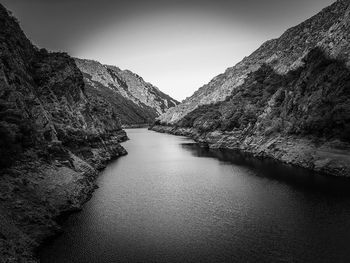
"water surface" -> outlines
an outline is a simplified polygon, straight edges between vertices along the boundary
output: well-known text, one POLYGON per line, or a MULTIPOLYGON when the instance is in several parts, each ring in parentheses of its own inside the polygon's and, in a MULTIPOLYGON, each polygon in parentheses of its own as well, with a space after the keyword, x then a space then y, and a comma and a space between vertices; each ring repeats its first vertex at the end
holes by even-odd
POLYGON ((262 161, 228 151, 217 151, 200 148, 189 139, 154 132, 143 129, 126 130, 131 140, 123 144, 129 154, 110 164, 101 174, 98 180, 100 188, 96 190, 91 200, 86 203, 82 212, 72 215, 64 224, 65 233, 43 248, 40 254, 41 261, 49 263, 60 262, 168 262, 350 262, 350 197, 348 193, 350 188, 348 180, 323 177, 311 174, 303 170, 287 167, 266 161, 262 161))

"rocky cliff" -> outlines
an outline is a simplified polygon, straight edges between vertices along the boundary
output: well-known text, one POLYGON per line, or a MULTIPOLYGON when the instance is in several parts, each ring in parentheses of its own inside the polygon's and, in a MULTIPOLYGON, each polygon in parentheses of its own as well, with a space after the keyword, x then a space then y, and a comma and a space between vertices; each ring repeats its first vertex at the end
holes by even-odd
POLYGON ((157 88, 151 84, 144 81, 143 78, 128 70, 122 70, 114 66, 103 65, 98 62, 90 60, 75 59, 77 65, 83 73, 85 83, 86 91, 96 97, 107 97, 109 101, 117 110, 118 117, 121 119, 123 125, 130 125, 150 123, 157 117, 168 109, 177 105, 178 102, 162 92, 157 88))
POLYGON ((259 156, 270 157, 285 162, 332 175, 343 176, 350 176, 350 96, 349 41, 350 33, 349 1, 338 1, 312 18, 289 30, 278 39, 267 42, 250 56, 200 89, 188 100, 167 112, 157 120, 157 124, 173 126, 169 127, 155 126, 155 130, 192 136, 202 143, 207 143, 212 147, 237 149, 259 156))
POLYGON ((33 252, 44 239, 57 232, 59 228, 55 220, 62 213, 79 209, 88 198, 95 187, 94 182, 98 169, 103 168, 106 162, 111 159, 127 153, 118 143, 127 139, 125 132, 121 129, 121 122, 118 118, 118 109, 105 98, 86 91, 82 74, 71 57, 63 53, 51 53, 33 46, 23 33, 16 20, 4 7, 0 5, 0 262, 34 262, 33 252))
POLYGON ((349 0, 339 0, 332 5, 326 8, 313 17, 298 25, 287 30, 280 38, 267 41, 257 50, 233 67, 229 68, 222 74, 215 77, 212 81, 200 88, 190 97, 174 108, 169 110, 158 118, 162 123, 173 124, 178 121, 190 112, 199 106, 225 100, 227 96, 231 95, 232 91, 243 84, 249 73, 258 70, 262 64, 266 64, 270 66, 280 74, 284 74, 301 66, 303 59, 312 48, 321 47, 328 54, 335 58, 339 57, 345 60, 348 66, 350 60, 349 45, 350 36, 349 31, 350 27, 349 18, 349 0))

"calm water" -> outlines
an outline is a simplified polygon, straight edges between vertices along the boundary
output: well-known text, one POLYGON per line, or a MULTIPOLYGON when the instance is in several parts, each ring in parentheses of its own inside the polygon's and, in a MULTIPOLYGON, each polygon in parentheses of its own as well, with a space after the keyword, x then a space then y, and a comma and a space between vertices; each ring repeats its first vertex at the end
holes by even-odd
POLYGON ((131 140, 123 144, 129 153, 108 166, 98 179, 99 187, 93 197, 84 207, 82 212, 72 215, 64 224, 65 232, 44 248, 40 254, 42 262, 243 262, 350 262, 350 197, 346 189, 350 189, 349 181, 315 176, 304 171, 257 160, 226 151, 213 151, 199 148, 186 138, 152 132, 145 129, 134 129, 127 131, 131 140))

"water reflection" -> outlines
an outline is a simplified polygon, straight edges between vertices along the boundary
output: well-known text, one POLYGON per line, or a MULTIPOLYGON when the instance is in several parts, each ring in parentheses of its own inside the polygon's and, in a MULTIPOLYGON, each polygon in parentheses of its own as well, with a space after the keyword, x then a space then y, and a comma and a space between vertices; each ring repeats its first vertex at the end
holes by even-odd
POLYGON ((204 147, 200 147, 195 143, 182 143, 181 147, 197 157, 216 158, 225 163, 229 163, 254 170, 254 176, 263 177, 289 184, 297 188, 329 195, 350 196, 350 178, 331 177, 302 168, 284 164, 268 158, 259 158, 255 157, 250 154, 246 154, 238 151, 226 149, 212 149, 204 147))
POLYGON ((64 224, 65 232, 42 250, 40 256, 42 263, 85 262, 99 263, 122 262, 176 262, 270 262, 350 262, 350 254, 348 248, 350 241, 350 199, 345 190, 349 185, 347 181, 313 175, 304 170, 285 166, 265 160, 259 160, 230 151, 211 150, 198 147, 193 141, 186 138, 152 132, 145 129, 128 130, 129 141, 123 144, 130 153, 108 166, 98 178, 99 187, 81 212, 70 217, 64 224))

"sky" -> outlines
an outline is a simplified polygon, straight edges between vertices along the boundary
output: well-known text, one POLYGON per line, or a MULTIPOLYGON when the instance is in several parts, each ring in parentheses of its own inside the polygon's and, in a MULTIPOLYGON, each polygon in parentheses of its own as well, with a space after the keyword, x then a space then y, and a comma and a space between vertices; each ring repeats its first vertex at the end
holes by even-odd
POLYGON ((256 49, 267 40, 278 37, 289 27, 294 26, 317 13, 323 8, 331 4, 335 0, 177 0, 128 0, 124 1, 100 0, 0 0, 2 4, 13 12, 27 36, 34 44, 52 51, 64 51, 75 57, 96 60, 104 64, 113 65, 135 72, 167 94, 180 101, 193 94, 193 92, 229 67, 233 66, 256 49))

